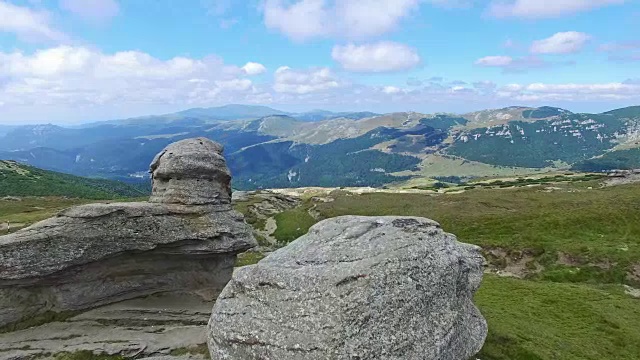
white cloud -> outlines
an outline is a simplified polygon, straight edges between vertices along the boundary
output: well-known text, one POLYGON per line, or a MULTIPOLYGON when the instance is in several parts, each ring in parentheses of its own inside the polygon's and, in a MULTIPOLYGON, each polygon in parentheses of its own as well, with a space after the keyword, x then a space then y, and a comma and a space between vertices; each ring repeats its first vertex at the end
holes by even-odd
POLYGON ((410 13, 418 8, 421 0, 343 0, 330 3, 326 0, 298 0, 288 6, 283 0, 266 0, 263 7, 265 25, 270 29, 276 30, 295 40, 301 41, 313 38, 326 37, 368 38, 384 34, 397 28, 401 20, 407 17, 410 13))
POLYGON ((244 70, 238 66, 226 65, 220 58, 213 56, 197 59, 178 57, 167 60, 161 60, 142 52, 128 51, 107 54, 83 47, 60 46, 27 54, 20 52, 0 53, 0 78, 5 79, 4 86, 0 88, 0 97, 7 103, 36 106, 51 104, 63 105, 135 103, 180 103, 203 102, 216 99, 232 101, 237 92, 253 92, 254 88, 250 80, 243 78, 246 74, 244 70))
POLYGON ((509 56, 486 56, 475 61, 475 64, 478 65, 488 67, 504 67, 509 65, 513 63, 513 58, 509 56))
POLYGON ((403 91, 401 88, 394 86, 386 86, 381 90, 386 94, 391 94, 389 95, 401 93, 403 91))
POLYGON ((223 80, 214 82, 218 86, 220 90, 239 91, 245 91, 251 89, 253 84, 251 80, 247 79, 233 79, 229 80, 223 80))
POLYGON ((110 20, 118 14, 120 9, 119 4, 114 0, 59 0, 60 7, 65 10, 88 20, 101 22, 110 20))
MULTIPOLYGON (((106 53, 83 47, 59 46, 30 53, 16 52, 0 53, 0 97, 3 103, 3 120, 8 122, 28 119, 52 121, 87 120, 102 117, 110 118, 172 111, 197 106, 211 106, 229 103, 252 103, 313 108, 322 107, 378 111, 382 109, 415 110, 430 108, 434 111, 460 111, 518 104, 531 105, 549 105, 596 104, 605 108, 614 103, 622 105, 640 102, 640 83, 633 78, 621 83, 567 84, 533 83, 499 85, 491 81, 464 82, 460 81, 432 81, 412 82, 412 87, 390 83, 385 86, 354 84, 342 79, 328 68, 295 69, 284 66, 273 72, 273 79, 251 80, 244 66, 226 65, 223 60, 214 56, 199 58, 177 57, 163 61, 143 52, 133 51, 106 53), (113 114, 114 109, 126 109, 117 115, 113 114)), ((520 60, 513 59, 512 64, 520 60)))
POLYGON ((519 84, 506 84, 502 89, 502 90, 511 92, 523 90, 523 86, 519 84))
POLYGON ((360 45, 351 44, 342 46, 338 45, 333 47, 332 54, 332 58, 339 63, 344 69, 356 72, 385 72, 407 70, 415 67, 420 63, 421 59, 416 49, 403 44, 386 41, 376 43, 360 45))
POLYGON ((26 7, 18 6, 12 4, 5 1, 0 0, 0 32, 7 32, 17 34, 22 40, 35 41, 48 41, 61 42, 67 40, 67 35, 55 29, 50 22, 50 17, 48 13, 43 11, 35 11, 26 7))
POLYGON ((296 40, 305 40, 309 38, 325 36, 331 32, 329 21, 329 12, 325 7, 325 0, 304 0, 291 5, 287 7, 280 0, 266 0, 264 7, 264 21, 267 28, 277 30, 296 40))
POLYGON ((337 88, 341 86, 340 82, 330 69, 326 68, 322 68, 306 70, 295 70, 284 66, 277 69, 274 75, 275 79, 273 89, 278 93, 302 94, 306 94, 325 91, 337 88))
POLYGON ((510 17, 525 18, 548 18, 559 17, 611 5, 617 5, 625 3, 625 0, 524 0, 493 0, 488 9, 489 14, 495 17, 502 18, 510 17))
POLYGON ((266 67, 263 65, 259 63, 253 62, 247 62, 242 68, 243 71, 248 75, 258 75, 263 73, 266 72, 266 67))
POLYGON ((563 54, 576 53, 582 50, 586 44, 591 38, 591 36, 585 33, 573 31, 567 32, 559 32, 545 39, 534 41, 530 48, 530 51, 535 54, 563 54))

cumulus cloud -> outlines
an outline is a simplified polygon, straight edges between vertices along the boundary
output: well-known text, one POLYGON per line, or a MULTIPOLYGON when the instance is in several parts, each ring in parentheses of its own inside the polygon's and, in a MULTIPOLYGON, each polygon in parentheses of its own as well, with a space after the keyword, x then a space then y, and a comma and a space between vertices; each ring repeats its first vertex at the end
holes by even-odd
POLYGON ((0 90, 0 97, 7 103, 31 105, 62 104, 73 105, 82 104, 129 103, 180 103, 201 102, 220 98, 224 95, 229 95, 239 91, 252 92, 253 88, 251 81, 242 77, 247 74, 239 66, 227 65, 220 58, 213 56, 200 59, 177 57, 167 60, 161 60, 143 52, 129 51, 106 54, 86 47, 59 46, 27 54, 20 52, 0 53, 0 78, 5 79, 5 84, 0 90))
POLYGON ((33 41, 47 41, 62 42, 68 39, 67 35, 55 29, 51 24, 49 13, 42 11, 36 11, 29 8, 15 5, 5 1, 0 0, 0 32, 7 32, 15 34, 24 40, 33 41))
POLYGON ((263 65, 259 63, 253 62, 247 62, 242 68, 243 71, 248 75, 258 75, 263 73, 266 72, 266 67, 263 65))
POLYGON ((591 36, 585 33, 573 31, 567 32, 559 32, 545 39, 534 41, 530 48, 530 51, 535 54, 565 54, 576 53, 582 50, 586 44, 591 38, 591 36))
MULTIPOLYGON (((145 109, 135 113, 142 115, 169 109, 175 110, 197 106, 210 106, 227 103, 248 103, 292 106, 314 108, 327 106, 348 109, 361 108, 371 110, 394 107, 400 111, 429 105, 438 111, 460 111, 471 107, 480 108, 518 104, 540 105, 581 103, 610 104, 617 101, 621 104, 640 102, 640 81, 632 79, 619 83, 567 84, 533 83, 499 85, 489 80, 468 83, 463 81, 446 81, 436 78, 415 82, 410 86, 400 84, 368 85, 351 83, 328 68, 296 69, 284 66, 274 71, 272 79, 265 77, 252 81, 246 66, 229 65, 215 55, 202 58, 177 57, 163 61, 143 52, 133 51, 106 53, 87 47, 59 46, 30 53, 18 52, 0 52, 0 97, 2 104, 4 121, 32 118, 42 121, 44 115, 48 121, 74 118, 85 120, 114 109, 145 109)), ((517 63, 520 59, 513 59, 510 64, 517 63)))
POLYGON ((281 0, 266 0, 263 9, 265 25, 270 29, 276 30, 293 39, 301 41, 313 38, 324 37, 366 38, 380 35, 396 29, 402 19, 406 18, 413 11, 419 7, 421 0, 346 0, 331 2, 324 0, 298 0, 289 4, 281 0))
POLYGON ((532 19, 539 18, 549 18, 560 17, 611 5, 619 5, 625 3, 626 0, 561 0, 554 1, 532 0, 493 0, 488 9, 488 13, 492 16, 500 18, 514 17, 519 18, 528 18, 532 19))
POLYGON ((102 22, 110 20, 118 14, 120 10, 119 4, 114 0, 59 0, 60 9, 61 8, 74 14, 91 21, 97 21, 102 22))
POLYGON ((332 58, 340 64, 346 70, 357 72, 388 72, 406 70, 416 67, 421 61, 416 49, 403 44, 387 41, 377 43, 358 45, 351 44, 342 46, 340 45, 334 46, 332 53, 332 58))
POLYGON ((282 66, 275 71, 274 78, 274 83, 273 88, 277 93, 305 94, 321 92, 340 87, 341 83, 329 68, 322 68, 306 70, 295 70, 287 66, 282 66))

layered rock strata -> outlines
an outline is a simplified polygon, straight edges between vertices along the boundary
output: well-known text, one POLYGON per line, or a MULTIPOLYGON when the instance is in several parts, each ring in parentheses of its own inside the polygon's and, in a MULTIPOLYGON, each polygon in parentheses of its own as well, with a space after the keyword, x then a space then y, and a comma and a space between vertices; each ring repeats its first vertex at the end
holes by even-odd
POLYGON ((183 292, 198 293, 214 299, 230 279, 237 253, 242 252, 256 245, 251 229, 244 221, 243 216, 231 209, 230 174, 222 154, 222 146, 204 138, 183 140, 170 145, 155 158, 151 166, 153 177, 153 191, 150 202, 138 202, 84 205, 67 209, 55 216, 9 235, 0 237, 0 329, 15 327, 25 322, 37 322, 39 318, 56 317, 51 314, 70 313, 124 300, 160 293, 183 292))

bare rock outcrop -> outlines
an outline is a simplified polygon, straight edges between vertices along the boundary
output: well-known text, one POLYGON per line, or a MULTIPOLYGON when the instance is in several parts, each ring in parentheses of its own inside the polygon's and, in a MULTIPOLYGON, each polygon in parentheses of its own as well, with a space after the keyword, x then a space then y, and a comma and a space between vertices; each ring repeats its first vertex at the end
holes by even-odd
POLYGON ((406 217, 373 217, 345 216, 322 221, 311 228, 308 233, 284 248, 277 250, 257 264, 239 269, 217 299, 209 324, 208 344, 213 359, 263 359, 314 360, 319 359, 457 360, 470 358, 482 348, 487 332, 486 322, 471 300, 482 279, 484 260, 478 247, 457 242, 455 236, 444 232, 437 223, 424 218, 406 217))
POLYGON ((222 146, 204 138, 182 140, 169 146, 152 162, 153 192, 150 202, 132 203, 92 204, 70 208, 53 217, 11 234, 0 237, 0 329, 54 313, 73 312, 132 298, 167 292, 197 292, 214 298, 231 278, 236 254, 257 245, 250 227, 245 223, 242 215, 231 209, 230 174, 222 154, 222 146))

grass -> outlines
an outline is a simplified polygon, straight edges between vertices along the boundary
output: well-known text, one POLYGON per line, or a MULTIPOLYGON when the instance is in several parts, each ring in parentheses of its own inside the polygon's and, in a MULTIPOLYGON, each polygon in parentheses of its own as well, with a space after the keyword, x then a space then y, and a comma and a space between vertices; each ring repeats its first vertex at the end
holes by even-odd
POLYGON ((118 355, 96 354, 90 351, 77 351, 75 352, 66 352, 55 354, 53 358, 55 360, 126 360, 127 358, 123 356, 118 355))
POLYGON ((484 360, 510 360, 514 359, 533 360, 561 359, 566 360, 599 360, 603 359, 630 360, 640 359, 640 332, 637 327, 640 322, 640 302, 622 294, 586 285, 566 284, 522 280, 485 275, 482 285, 476 296, 475 301, 488 322, 489 334, 482 352, 475 357, 484 360))
POLYGON ((174 349, 170 351, 169 355, 173 356, 196 355, 204 355, 206 359, 210 359, 210 355, 209 350, 207 344, 200 344, 195 346, 186 348, 182 348, 174 349))
POLYGON ((306 206, 304 206, 282 212, 276 215, 275 218, 277 224, 277 228, 273 235, 280 243, 288 243, 307 233, 309 228, 318 221, 310 215, 306 206))
POLYGON ((0 197, 7 196, 63 196, 93 199, 113 199, 125 197, 136 197, 148 194, 146 187, 142 185, 136 186, 117 181, 80 177, 41 169, 11 161, 0 160, 0 197))
POLYGON ((525 175, 542 173, 550 171, 552 169, 536 169, 512 167, 506 167, 496 166, 449 156, 431 154, 426 157, 419 166, 420 170, 416 172, 409 171, 394 173, 394 175, 417 175, 417 176, 398 186, 401 187, 427 186, 432 182, 431 178, 435 177, 444 176, 477 177, 499 177, 525 175))
MULTIPOLYGON (((421 216, 437 220, 446 231, 456 234, 460 241, 476 244, 486 248, 499 247, 515 250, 534 249, 537 253, 554 256, 557 252, 564 252, 582 260, 586 264, 593 262, 609 261, 615 265, 611 271, 622 271, 632 264, 640 262, 640 204, 637 200, 640 196, 640 185, 635 184, 591 190, 568 188, 547 193, 538 188, 477 189, 458 194, 432 196, 419 194, 398 194, 380 193, 344 196, 337 196, 334 202, 318 204, 316 208, 324 219, 342 215, 400 215, 421 216)), ((285 233, 294 233, 295 222, 293 218, 278 222, 279 230, 285 233)))
POLYGON ((235 267, 239 267, 256 264, 258 262, 266 256, 260 252, 248 251, 237 255, 235 267))
MULTIPOLYGON (((459 194, 439 195, 383 193, 362 194, 332 193, 333 202, 318 203, 316 209, 325 218, 346 215, 395 215, 422 216, 439 221, 446 231, 456 234, 460 241, 477 244, 487 248, 503 248, 510 252, 529 251, 546 269, 530 279, 524 280, 486 275, 475 300, 489 324, 489 334, 481 353, 474 358, 485 360, 517 360, 640 359, 640 302, 623 293, 620 284, 631 282, 627 273, 631 264, 640 264, 640 184, 601 188, 595 179, 583 178, 558 183, 549 178, 543 180, 557 189, 547 192, 544 186, 505 188, 477 188, 459 194), (561 252, 573 260, 569 265, 560 263, 558 257, 561 252)), ((278 229, 287 241, 305 232, 316 220, 305 215, 307 205, 278 215, 278 229)))

